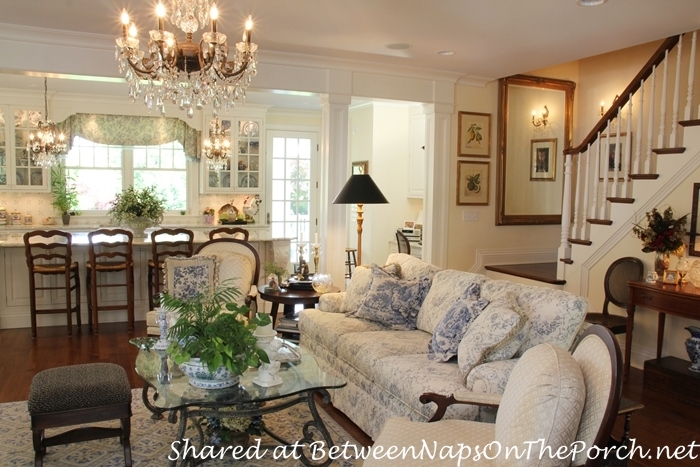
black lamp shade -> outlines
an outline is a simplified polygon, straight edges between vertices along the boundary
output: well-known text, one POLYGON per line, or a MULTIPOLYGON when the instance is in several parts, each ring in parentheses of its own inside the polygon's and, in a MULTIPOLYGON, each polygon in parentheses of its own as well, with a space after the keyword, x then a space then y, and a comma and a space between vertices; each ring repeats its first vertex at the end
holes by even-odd
POLYGON ((384 204, 389 202, 368 174, 352 174, 340 192, 333 201, 333 204, 384 204))

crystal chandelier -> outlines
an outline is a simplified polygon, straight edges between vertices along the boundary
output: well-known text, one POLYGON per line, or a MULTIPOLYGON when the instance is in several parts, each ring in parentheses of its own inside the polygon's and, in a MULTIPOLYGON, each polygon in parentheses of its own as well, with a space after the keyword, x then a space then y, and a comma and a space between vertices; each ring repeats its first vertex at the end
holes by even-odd
POLYGON ((209 129, 209 138, 204 141, 204 153, 208 159, 208 163, 211 170, 219 171, 223 169, 227 166, 230 156, 229 152, 231 145, 230 140, 226 137, 224 132, 221 127, 219 119, 210 120, 209 129))
POLYGON ((176 104, 191 118, 195 108, 199 109, 212 102, 215 117, 223 104, 227 109, 245 100, 246 89, 256 74, 257 56, 257 45, 251 42, 252 18, 247 19, 242 41, 236 44, 233 59, 228 61, 229 46, 226 35, 217 31, 218 11, 215 5, 209 6, 209 0, 171 0, 171 15, 170 22, 185 33, 185 42, 178 42, 174 34, 164 30, 165 6, 161 3, 157 4, 158 29, 150 31, 147 52, 140 50, 136 27, 130 20, 127 11, 123 10, 121 17, 122 27, 122 37, 117 38, 116 56, 120 73, 125 73, 125 78, 130 87, 129 94, 132 101, 142 97, 145 105, 151 110, 154 106, 164 116, 166 100, 176 104), (209 18, 211 31, 203 33, 199 44, 193 43, 193 33, 204 26, 209 18))
POLYGON ((37 166, 44 167, 54 166, 58 164, 60 156, 65 155, 67 148, 64 134, 57 131, 55 123, 50 120, 48 112, 47 85, 47 79, 46 76, 44 81, 45 101, 45 120, 37 122, 37 130, 36 134, 32 132, 29 136, 29 140, 27 144, 27 150, 31 156, 32 160, 37 166))

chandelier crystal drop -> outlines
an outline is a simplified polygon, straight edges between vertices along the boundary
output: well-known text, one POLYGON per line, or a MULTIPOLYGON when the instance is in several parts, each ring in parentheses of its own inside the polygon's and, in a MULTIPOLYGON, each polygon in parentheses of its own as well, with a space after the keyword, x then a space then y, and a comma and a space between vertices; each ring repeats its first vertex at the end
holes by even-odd
POLYGON ((158 29, 149 31, 148 47, 146 53, 140 49, 137 30, 125 9, 121 14, 122 36, 116 39, 116 58, 119 64, 119 72, 124 74, 129 87, 129 96, 133 102, 140 98, 149 109, 155 108, 164 116, 166 102, 171 102, 186 112, 187 117, 192 118, 195 109, 202 109, 204 105, 212 103, 215 117, 222 107, 228 109, 245 100, 246 90, 257 71, 257 45, 251 42, 252 22, 250 16, 246 22, 242 41, 235 44, 231 61, 226 35, 217 31, 218 11, 216 5, 209 6, 209 0, 171 0, 171 11, 170 22, 185 33, 185 41, 178 41, 173 33, 163 29, 167 10, 161 2, 157 6, 158 29), (210 20, 210 31, 203 33, 199 45, 193 41, 193 34, 205 25, 210 20))
POLYGON ((33 162, 40 167, 50 167, 58 164, 61 157, 65 155, 67 150, 66 138, 64 134, 57 131, 55 123, 50 120, 48 112, 47 85, 47 77, 44 81, 45 101, 45 120, 37 122, 37 133, 31 132, 29 136, 29 140, 27 144, 27 150, 30 155, 33 162))
POLYGON ((229 162, 231 142, 226 136, 224 130, 222 130, 219 119, 216 118, 210 121, 209 128, 209 138, 204 141, 204 153, 208 159, 209 168, 218 172, 226 167, 229 162))

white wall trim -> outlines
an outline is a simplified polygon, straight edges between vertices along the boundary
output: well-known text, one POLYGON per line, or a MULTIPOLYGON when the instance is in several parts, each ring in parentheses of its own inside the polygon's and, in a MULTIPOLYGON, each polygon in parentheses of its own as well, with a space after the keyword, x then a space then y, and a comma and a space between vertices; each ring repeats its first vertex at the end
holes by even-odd
POLYGON ((472 272, 484 274, 485 266, 489 265, 518 264, 552 262, 557 260, 557 248, 523 248, 521 249, 480 249, 476 250, 476 260, 474 266, 469 270, 472 272))

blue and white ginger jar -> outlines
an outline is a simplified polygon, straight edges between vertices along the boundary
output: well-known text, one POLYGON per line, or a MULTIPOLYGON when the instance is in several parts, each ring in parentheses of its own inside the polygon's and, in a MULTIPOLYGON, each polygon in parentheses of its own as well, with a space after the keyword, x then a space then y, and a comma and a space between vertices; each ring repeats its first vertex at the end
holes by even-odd
POLYGON ((700 328, 695 326, 690 326, 685 328, 687 330, 691 333, 691 337, 687 339, 685 343, 688 354, 692 364, 689 368, 689 371, 700 372, 700 328))

